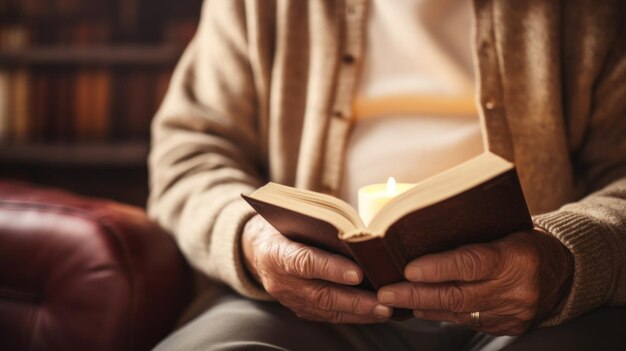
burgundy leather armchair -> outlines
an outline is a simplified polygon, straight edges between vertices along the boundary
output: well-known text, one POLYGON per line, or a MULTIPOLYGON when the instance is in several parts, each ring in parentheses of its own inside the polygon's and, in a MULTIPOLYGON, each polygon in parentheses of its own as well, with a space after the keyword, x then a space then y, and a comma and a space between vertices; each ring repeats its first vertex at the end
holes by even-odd
POLYGON ((20 183, 0 182, 0 350, 148 350, 171 331, 178 316, 190 296, 192 275, 172 239, 149 220, 141 209, 103 200, 87 199, 56 190, 38 188, 20 183))

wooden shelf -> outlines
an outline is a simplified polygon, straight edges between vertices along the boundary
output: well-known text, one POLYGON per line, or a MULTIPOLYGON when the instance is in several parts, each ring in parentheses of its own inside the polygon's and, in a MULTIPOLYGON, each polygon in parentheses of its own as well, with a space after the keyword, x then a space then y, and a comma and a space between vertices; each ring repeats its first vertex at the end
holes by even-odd
POLYGON ((0 65, 103 65, 154 66, 173 66, 177 61, 182 53, 182 49, 174 45, 135 45, 131 46, 121 45, 119 46, 77 47, 64 47, 60 46, 44 47, 37 47, 15 50, 6 50, 0 51, 0 65))
POLYGON ((0 146, 0 164, 29 164, 59 166, 100 167, 142 167, 146 165, 149 151, 149 146, 147 142, 132 142, 132 143, 98 144, 57 144, 15 145, 0 146))

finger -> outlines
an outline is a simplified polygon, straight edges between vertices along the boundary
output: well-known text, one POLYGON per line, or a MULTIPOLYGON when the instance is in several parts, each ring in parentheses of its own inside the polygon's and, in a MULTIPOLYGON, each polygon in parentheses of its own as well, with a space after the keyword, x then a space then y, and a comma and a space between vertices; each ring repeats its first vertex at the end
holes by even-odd
POLYGON ((455 281, 463 281, 467 282, 476 281, 487 280, 496 276, 502 264, 502 260, 498 251, 495 246, 488 244, 481 244, 463 246, 457 249, 445 252, 423 256, 409 263, 405 269, 405 278, 410 281, 433 283, 455 281))
POLYGON ((319 282, 307 284, 300 290, 304 295, 303 297, 309 307, 315 310, 330 312, 346 313, 361 316, 378 316, 378 318, 389 318, 392 313, 392 308, 380 305, 374 293, 354 288, 319 282))
POLYGON ((318 279, 332 282, 340 284, 355 285, 360 284, 363 279, 363 273, 356 263, 345 257, 335 254, 313 247, 293 242, 286 246, 286 251, 282 256, 281 260, 283 264, 283 268, 288 274, 307 279, 318 279))
POLYGON ((394 307, 422 310, 439 310, 457 312, 473 311, 482 305, 479 296, 488 296, 481 287, 471 284, 455 283, 433 284, 400 283, 380 288, 377 295, 378 301, 382 304, 394 307))

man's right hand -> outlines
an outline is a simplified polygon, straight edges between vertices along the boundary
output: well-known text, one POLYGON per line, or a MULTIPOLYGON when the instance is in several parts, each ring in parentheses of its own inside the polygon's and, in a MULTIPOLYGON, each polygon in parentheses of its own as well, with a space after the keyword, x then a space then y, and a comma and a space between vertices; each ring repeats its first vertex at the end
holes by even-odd
POLYGON ((363 278, 363 273, 355 263, 347 258, 289 240, 278 232, 258 214, 246 224, 242 238, 244 258, 247 267, 251 273, 270 295, 277 299, 280 303, 295 312, 299 317, 310 320, 337 323, 376 323, 385 322, 391 315, 393 309, 379 304, 374 293, 349 286, 359 285, 363 278))

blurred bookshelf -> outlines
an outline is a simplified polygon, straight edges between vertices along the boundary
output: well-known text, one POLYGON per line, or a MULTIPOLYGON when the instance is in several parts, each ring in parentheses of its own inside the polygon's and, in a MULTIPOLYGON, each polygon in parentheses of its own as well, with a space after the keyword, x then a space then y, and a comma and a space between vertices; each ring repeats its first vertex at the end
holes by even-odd
POLYGON ((151 66, 168 68, 178 60, 181 52, 178 46, 170 44, 162 45, 119 45, 112 47, 102 45, 86 48, 66 46, 68 47, 39 47, 19 49, 5 49, 0 54, 0 65, 11 67, 43 65, 57 66, 76 65, 135 66, 151 66))
POLYGON ((102 196, 137 205, 144 205, 147 195, 147 173, 146 166, 149 143, 150 122, 166 92, 174 66, 196 30, 202 0, 0 0, 0 177, 18 179, 66 189, 93 196, 102 196))

